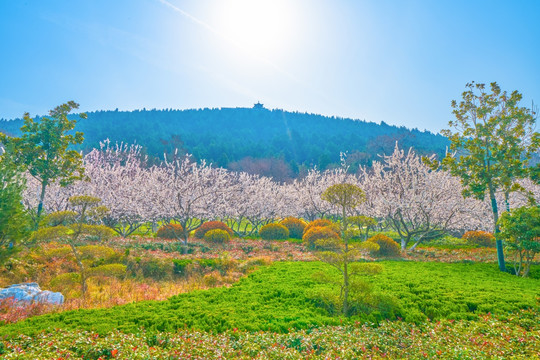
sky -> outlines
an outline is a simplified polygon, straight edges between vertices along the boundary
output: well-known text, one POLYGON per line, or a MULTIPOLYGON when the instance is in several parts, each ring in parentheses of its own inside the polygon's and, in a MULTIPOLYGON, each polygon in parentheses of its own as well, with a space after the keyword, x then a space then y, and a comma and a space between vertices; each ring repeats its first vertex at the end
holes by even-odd
POLYGON ((524 107, 540 101, 540 1, 454 0, 186 0, 46 0, 0 0, 0 119, 20 118, 26 111, 33 115, 45 115, 50 109, 69 100, 79 102, 81 111, 180 108, 250 107, 259 100, 265 107, 374 121, 438 132, 452 119, 450 100, 459 100, 467 82, 498 82, 503 90, 522 92, 524 107))

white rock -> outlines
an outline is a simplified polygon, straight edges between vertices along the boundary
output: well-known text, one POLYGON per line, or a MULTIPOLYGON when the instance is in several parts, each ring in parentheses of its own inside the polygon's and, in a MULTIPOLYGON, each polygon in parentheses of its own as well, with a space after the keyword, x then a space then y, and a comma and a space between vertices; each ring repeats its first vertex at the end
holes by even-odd
POLYGON ((42 291, 37 283, 25 283, 21 284, 15 284, 6 288, 0 289, 0 299, 4 299, 13 298, 14 301, 20 302, 33 303, 31 302, 45 303, 59 305, 64 302, 64 297, 60 292, 42 291))

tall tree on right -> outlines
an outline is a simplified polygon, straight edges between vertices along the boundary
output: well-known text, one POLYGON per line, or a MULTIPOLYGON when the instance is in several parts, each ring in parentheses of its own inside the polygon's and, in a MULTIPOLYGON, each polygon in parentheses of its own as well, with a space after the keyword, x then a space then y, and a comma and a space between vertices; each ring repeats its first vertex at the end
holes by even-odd
POLYGON ((442 160, 442 167, 450 171, 452 175, 460 177, 464 187, 463 196, 483 200, 488 196, 491 203, 494 232, 497 239, 497 252, 500 271, 505 271, 504 254, 497 224, 499 217, 499 207, 496 197, 497 191, 503 191, 505 195, 520 188, 517 180, 531 175, 531 169, 528 165, 532 155, 540 148, 540 134, 534 131, 536 119, 534 110, 519 105, 523 95, 514 90, 511 94, 501 90, 496 82, 490 83, 490 93, 484 84, 472 82, 466 85, 467 89, 462 95, 462 99, 459 103, 455 100, 452 101, 453 113, 457 119, 449 122, 450 129, 440 131, 451 140, 450 153, 442 160))

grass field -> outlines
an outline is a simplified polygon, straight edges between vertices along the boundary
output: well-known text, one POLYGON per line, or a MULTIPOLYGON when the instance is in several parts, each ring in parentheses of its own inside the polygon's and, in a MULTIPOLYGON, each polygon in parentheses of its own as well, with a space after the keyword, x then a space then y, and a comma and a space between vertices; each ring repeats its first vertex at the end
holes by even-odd
MULTIPOLYGON (((277 262, 270 266, 264 267, 230 287, 196 291, 175 296, 166 301, 146 301, 104 309, 70 311, 31 318, 21 322, 0 327, 0 335, 14 336, 20 334, 33 335, 43 330, 59 329, 94 331, 103 335, 118 330, 127 333, 137 333, 142 327, 148 331, 173 332, 184 329, 191 329, 221 333, 233 329, 249 331, 268 331, 283 333, 297 329, 309 329, 329 325, 353 324, 357 322, 378 322, 381 318, 381 313, 375 313, 347 318, 330 316, 325 309, 316 306, 311 295, 314 289, 328 287, 314 280, 313 275, 322 269, 331 274, 336 275, 329 266, 318 262, 277 262)), ((509 274, 498 272, 496 264, 437 263, 395 261, 383 261, 384 272, 369 279, 375 290, 396 300, 396 308, 392 316, 413 323, 422 323, 426 320, 455 319, 476 320, 483 314, 497 314, 502 320, 523 309, 539 310, 540 292, 540 279, 518 278, 509 274)))

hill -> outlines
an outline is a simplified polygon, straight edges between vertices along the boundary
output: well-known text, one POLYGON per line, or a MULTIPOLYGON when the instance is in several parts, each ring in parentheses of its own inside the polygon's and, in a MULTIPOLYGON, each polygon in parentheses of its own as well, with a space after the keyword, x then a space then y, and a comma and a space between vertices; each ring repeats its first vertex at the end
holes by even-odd
MULTIPOLYGON (((85 134, 85 142, 78 150, 88 151, 101 141, 108 138, 113 142, 139 143, 151 158, 162 158, 164 153, 172 154, 176 148, 183 152, 192 154, 198 159, 204 159, 219 166, 282 178, 292 177, 315 165, 323 169, 339 164, 341 152, 348 152, 348 160, 351 165, 369 165, 378 154, 391 153, 397 140, 402 147, 414 147, 418 153, 443 155, 448 142, 445 137, 430 132, 358 120, 279 110, 269 110, 259 105, 252 108, 235 108, 172 110, 98 111, 88 113, 88 119, 78 122, 77 129, 85 134)), ((22 124, 22 119, 8 120, 0 119, 0 131, 17 135, 22 124)))

